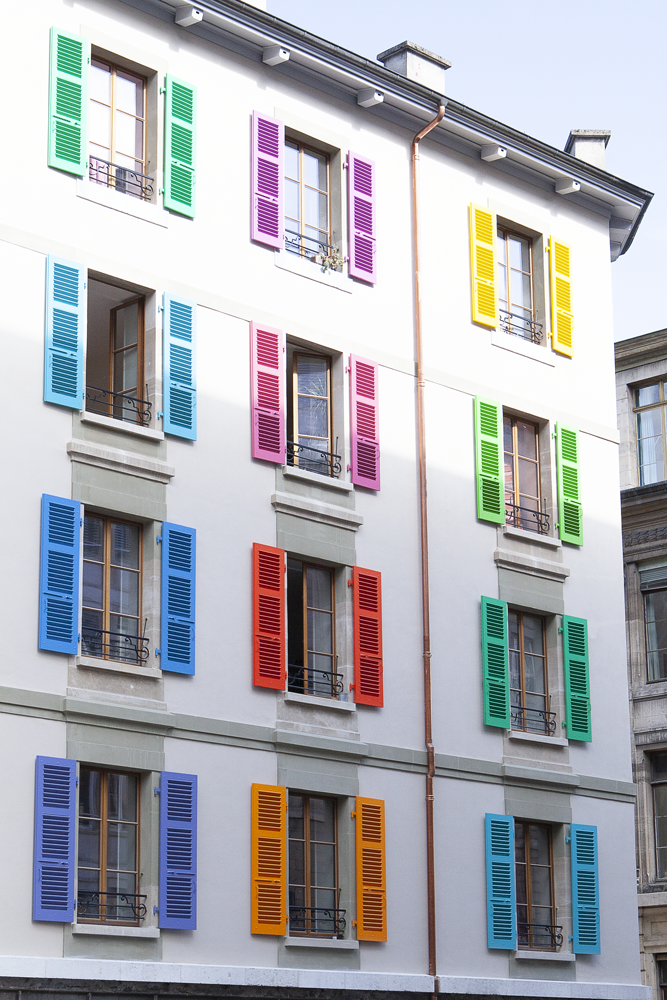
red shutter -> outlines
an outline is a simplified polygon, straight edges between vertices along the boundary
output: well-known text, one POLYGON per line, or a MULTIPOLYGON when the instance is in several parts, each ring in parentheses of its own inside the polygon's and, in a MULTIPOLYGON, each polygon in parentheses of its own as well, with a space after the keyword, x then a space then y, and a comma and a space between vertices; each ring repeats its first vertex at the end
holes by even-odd
POLYGON ((285 554, 283 549, 253 543, 253 685, 282 690, 285 686, 285 657, 286 635, 285 604, 285 554))
POLYGON ((251 238, 265 245, 279 250, 283 248, 284 232, 283 187, 284 126, 281 121, 261 115, 253 110, 252 120, 251 163, 252 175, 251 238))
POLYGON ((284 333, 274 328, 250 322, 251 356, 252 457, 280 464, 285 463, 286 447, 285 412, 286 408, 285 385, 284 333))
POLYGON ((382 629, 381 582, 381 572, 353 567, 353 613, 354 629, 355 703, 383 707, 382 629))
POLYGON ((376 245, 375 202, 375 163, 350 151, 348 155, 349 255, 348 272, 350 276, 372 284, 376 283, 376 265, 375 261, 376 245))
POLYGON ((378 365, 373 361, 350 355, 350 420, 351 434, 352 480, 354 484, 376 490, 380 490, 380 462, 378 396, 378 365))

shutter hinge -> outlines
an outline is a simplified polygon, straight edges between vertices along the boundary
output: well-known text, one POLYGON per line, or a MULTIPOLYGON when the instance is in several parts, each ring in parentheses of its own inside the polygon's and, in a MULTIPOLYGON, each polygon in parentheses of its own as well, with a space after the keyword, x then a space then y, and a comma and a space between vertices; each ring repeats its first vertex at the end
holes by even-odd
POLYGON ((565 839, 566 844, 571 842, 571 837, 569 836, 568 835, 565 839))
POLYGON ((351 691, 355 690, 355 686, 354 684, 350 684, 349 686, 349 690, 351 691))
POLYGON ((154 786, 154 796, 156 796, 161 793, 161 788, 156 786, 155 788, 154 786))
POLYGON ((80 518, 80 527, 83 526, 83 520, 84 519, 80 518))
POLYGON ((357 920, 353 920, 352 923, 352 927, 357 927, 357 920))
POLYGON ((162 419, 164 415, 163 412, 164 411, 158 411, 157 416, 158 419, 162 419))
POLYGON ((161 94, 165 94, 166 92, 166 87, 160 87, 159 89, 159 93, 161 94))
POLYGON ((347 467, 347 471, 351 471, 352 469, 352 465, 348 464, 347 467))
POLYGON ((155 651, 155 656, 157 657, 161 655, 161 649, 156 648, 155 651))
POLYGON ((574 939, 572 935, 569 935, 568 937, 568 941, 573 941, 574 939))
POLYGON ((563 633, 564 630, 563 627, 559 627, 558 630, 558 634, 563 633))
POLYGON ((561 726, 562 724, 562 728, 566 727, 566 721, 563 720, 561 726))
POLYGON ((351 811, 351 815, 350 813, 351 818, 356 818, 356 811, 351 811))
POLYGON ((81 640, 81 634, 78 634, 77 638, 77 642, 80 642, 81 640))
POLYGON ((79 779, 77 776, 75 780, 75 784, 78 788, 79 783, 79 779))
POLYGON ((157 309, 158 313, 159 313, 163 311, 163 307, 162 305, 158 305, 157 309))
POLYGON ((342 165, 344 170, 349 168, 349 163, 348 159, 345 159, 342 165))
POLYGON ((158 913, 159 911, 159 906, 155 905, 154 905, 153 909, 153 913, 154 915, 158 913))
POLYGON ((73 905, 73 909, 76 909, 76 904, 77 906, 76 900, 74 900, 73 905))
POLYGON ((156 538, 156 543, 160 544, 163 540, 162 536, 160 535, 159 534, 156 538))
POLYGON ((351 367, 350 366, 346 366, 344 370, 346 374, 350 372, 351 371, 351 367))
POLYGON ((159 195, 163 195, 165 192, 165 188, 159 188, 158 193, 159 195))
POLYGON ((347 586, 349 587, 353 587, 353 583, 352 579, 349 579, 347 582, 347 586))

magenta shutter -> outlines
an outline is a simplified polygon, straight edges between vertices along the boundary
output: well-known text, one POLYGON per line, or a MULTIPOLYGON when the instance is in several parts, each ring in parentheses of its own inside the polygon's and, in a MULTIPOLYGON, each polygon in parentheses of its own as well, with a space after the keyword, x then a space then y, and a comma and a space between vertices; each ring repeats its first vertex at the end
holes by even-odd
POLYGON ((285 413, 286 409, 285 388, 285 356, 284 335, 282 331, 252 322, 250 326, 251 356, 252 457, 284 465, 286 452, 286 442, 285 413))
POLYGON ((252 119, 251 160, 252 172, 251 239, 273 248, 282 249, 284 240, 283 176, 284 127, 281 121, 261 115, 253 110, 252 119))
POLYGON ((376 490, 380 490, 380 467, 378 393, 378 365, 373 361, 350 355, 350 415, 352 466, 352 483, 376 490))
POLYGON ((375 165, 373 161, 361 157, 351 151, 348 155, 348 167, 349 243, 349 275, 372 284, 376 283, 376 271, 375 256, 376 250, 375 197, 375 165))

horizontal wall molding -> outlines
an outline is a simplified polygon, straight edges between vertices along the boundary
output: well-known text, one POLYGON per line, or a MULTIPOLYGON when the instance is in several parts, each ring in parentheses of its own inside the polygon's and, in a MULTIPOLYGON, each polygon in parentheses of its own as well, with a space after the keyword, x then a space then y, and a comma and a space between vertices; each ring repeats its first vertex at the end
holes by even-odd
POLYGON ((494 552, 494 559, 498 567, 521 572, 551 580, 562 582, 570 576, 570 569, 553 560, 543 559, 513 550, 508 550, 497 548, 494 552))
POLYGON ((347 508, 291 493, 276 491, 271 495, 271 502, 276 512, 288 514, 350 530, 357 531, 364 521, 363 516, 355 511, 347 508))
POLYGON ((155 459, 150 459, 129 451, 93 444, 87 441, 73 440, 67 444, 67 451, 70 457, 71 461, 128 474, 167 485, 175 474, 175 469, 165 463, 155 459))

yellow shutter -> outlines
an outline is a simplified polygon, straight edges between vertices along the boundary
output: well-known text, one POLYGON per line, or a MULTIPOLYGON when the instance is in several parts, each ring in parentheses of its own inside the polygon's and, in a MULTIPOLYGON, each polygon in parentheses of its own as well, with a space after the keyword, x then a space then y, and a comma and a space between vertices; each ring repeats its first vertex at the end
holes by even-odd
POLYGON ((252 784, 252 822, 251 833, 252 839, 251 862, 252 877, 251 896, 251 932, 258 934, 285 935, 287 926, 287 790, 279 786, 252 784))
POLYGON ((495 247, 496 243, 496 218, 494 213, 472 203, 470 209, 471 286, 472 292, 472 321, 493 328, 498 327, 498 303, 497 299, 495 247))
POLYGON ((356 832, 357 940, 387 941, 386 906, 384 801, 373 799, 356 797, 356 832))
POLYGON ((569 357, 573 357, 573 319, 571 301, 571 274, 570 247, 550 237, 551 306, 552 345, 554 350, 569 357))

